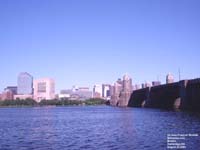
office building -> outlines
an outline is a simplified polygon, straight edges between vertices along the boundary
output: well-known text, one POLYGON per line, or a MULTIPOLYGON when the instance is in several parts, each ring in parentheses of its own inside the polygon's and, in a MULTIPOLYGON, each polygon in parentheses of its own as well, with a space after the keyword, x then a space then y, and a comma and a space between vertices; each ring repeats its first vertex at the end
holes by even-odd
POLYGON ((34 98, 36 101, 40 101, 44 99, 49 100, 54 99, 55 97, 55 83, 53 79, 47 78, 44 78, 40 79, 34 80, 34 85, 33 83, 34 91, 34 98))
POLYGON ((17 86, 7 86, 4 90, 4 91, 8 90, 12 91, 13 95, 16 95, 17 93, 17 86))
POLYGON ((107 98, 110 97, 110 85, 108 84, 102 84, 102 96, 103 98, 107 98))
POLYGON ((119 104, 117 105, 122 106, 127 106, 131 95, 133 90, 132 85, 132 80, 128 74, 125 74, 123 77, 122 92, 121 90, 119 101, 118 100, 119 104))
POLYGON ((21 95, 25 94, 24 95, 28 94, 32 94, 33 92, 33 78, 30 74, 26 72, 23 72, 18 75, 17 84, 17 94, 21 95))
POLYGON ((101 98, 102 96, 102 86, 97 84, 95 84, 93 88, 93 98, 101 98))
POLYGON ((122 82, 120 82, 116 81, 113 86, 111 93, 112 93, 110 103, 112 105, 118 105, 118 103, 121 91, 122 91, 122 82))
POLYGON ((14 96, 11 90, 7 89, 6 90, 5 89, 1 95, 1 99, 4 100, 13 100, 13 96, 14 96))

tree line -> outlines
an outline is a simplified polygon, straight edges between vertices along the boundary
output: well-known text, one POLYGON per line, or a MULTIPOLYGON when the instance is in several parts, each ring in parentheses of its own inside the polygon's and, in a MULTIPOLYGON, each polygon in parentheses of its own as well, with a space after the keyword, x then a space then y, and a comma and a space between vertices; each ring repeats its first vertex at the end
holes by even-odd
POLYGON ((59 106, 76 105, 109 105, 109 101, 103 99, 97 98, 91 98, 83 101, 79 100, 62 99, 60 100, 56 99, 48 100, 42 100, 39 102, 36 101, 32 99, 28 98, 27 99, 23 100, 25 99, 8 100, 4 100, 0 101, 0 106, 50 106, 48 105, 55 106, 59 106))

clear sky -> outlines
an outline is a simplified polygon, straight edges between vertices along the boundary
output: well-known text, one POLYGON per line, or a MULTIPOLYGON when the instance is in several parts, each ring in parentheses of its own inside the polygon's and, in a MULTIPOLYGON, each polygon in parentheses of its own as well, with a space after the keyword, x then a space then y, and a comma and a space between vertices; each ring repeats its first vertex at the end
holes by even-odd
POLYGON ((175 76, 175 80, 178 80, 178 67, 181 71, 181 79, 200 77, 200 0, 186 0, 86 0, 0 0, 0 67, 1 71, 0 80, 0 90, 9 85, 16 85, 17 81, 17 75, 21 72, 27 71, 35 77, 33 78, 50 77, 55 78, 56 84, 56 91, 63 89, 70 88, 74 85, 91 87, 96 83, 113 83, 117 78, 122 77, 124 73, 128 72, 133 79, 133 83, 156 80, 158 76, 162 83, 165 82, 165 76, 169 71, 175 76))

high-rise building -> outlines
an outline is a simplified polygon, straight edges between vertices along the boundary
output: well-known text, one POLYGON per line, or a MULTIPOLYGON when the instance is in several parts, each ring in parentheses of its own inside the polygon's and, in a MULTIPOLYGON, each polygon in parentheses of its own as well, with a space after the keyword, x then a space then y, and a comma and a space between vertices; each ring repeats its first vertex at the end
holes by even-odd
POLYGON ((93 97, 96 98, 101 98, 102 96, 102 86, 97 84, 95 86, 94 84, 93 91, 93 97))
POLYGON ((53 79, 47 78, 44 78, 40 79, 34 80, 34 85, 33 83, 34 87, 33 85, 34 89, 34 98, 36 101, 40 101, 44 99, 49 100, 56 98, 55 97, 55 83, 53 79))
POLYGON ((122 92, 121 90, 119 102, 119 106, 127 106, 131 95, 132 93, 132 89, 133 91, 132 86, 133 88, 132 84, 132 80, 128 74, 125 74, 123 77, 122 92))
POLYGON ((172 74, 170 73, 168 73, 166 77, 166 84, 173 83, 174 82, 174 78, 172 74))
POLYGON ((120 99, 120 94, 122 90, 122 82, 118 82, 119 80, 115 82, 112 88, 111 93, 111 102, 110 100, 111 105, 118 105, 119 97, 120 99))
POLYGON ((29 73, 25 72, 21 72, 18 76, 17 83, 17 94, 21 95, 25 94, 24 95, 28 94, 32 94, 33 92, 33 78, 29 73))
POLYGON ((110 85, 108 84, 103 84, 102 87, 102 97, 107 98, 110 96, 110 85))
POLYGON ((117 78, 119 79, 116 81, 118 84, 123 84, 123 82, 121 78, 117 78))
POLYGON ((125 74, 123 77, 123 83, 122 81, 123 85, 123 90, 126 91, 131 92, 132 90, 132 80, 128 74, 125 74))

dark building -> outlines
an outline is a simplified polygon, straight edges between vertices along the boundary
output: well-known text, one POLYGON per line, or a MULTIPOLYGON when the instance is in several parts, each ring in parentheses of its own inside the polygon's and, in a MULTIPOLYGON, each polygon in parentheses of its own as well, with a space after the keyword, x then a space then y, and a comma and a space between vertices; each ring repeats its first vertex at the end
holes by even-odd
POLYGON ((161 85, 161 82, 159 81, 153 81, 152 84, 152 86, 156 86, 161 85))
POLYGON ((13 94, 14 95, 18 94, 17 93, 17 86, 8 86, 3 90, 5 91, 10 90, 13 94))

